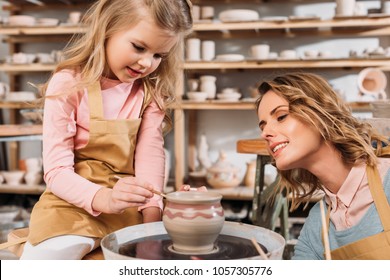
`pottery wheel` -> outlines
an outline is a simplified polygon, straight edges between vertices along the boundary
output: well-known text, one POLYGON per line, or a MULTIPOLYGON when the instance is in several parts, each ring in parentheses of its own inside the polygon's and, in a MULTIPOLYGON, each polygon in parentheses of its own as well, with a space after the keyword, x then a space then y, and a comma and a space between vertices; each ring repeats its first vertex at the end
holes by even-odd
POLYGON ((163 222, 158 222, 141 224, 124 228, 105 236, 101 242, 101 246, 105 259, 112 260, 150 259, 153 260, 170 260, 174 259, 181 260, 201 259, 210 260, 237 259, 263 259, 259 255, 251 240, 254 239, 268 254, 269 259, 276 259, 281 260, 282 258, 285 241, 281 235, 265 228, 247 224, 225 221, 221 232, 215 243, 215 247, 211 252, 203 253, 185 254, 174 250, 171 240, 164 227, 163 222))
MULTIPOLYGON (((167 234, 162 235, 158 235, 150 237, 142 238, 123 244, 119 248, 119 253, 128 257, 153 260, 169 260, 173 259, 178 260, 199 259, 210 260, 237 259, 250 258, 258 255, 258 253, 250 240, 238 237, 226 235, 220 235, 216 240, 214 249, 210 253, 199 254, 183 253, 175 251, 171 240, 167 234)), ((259 244, 266 253, 269 251, 261 244, 259 244)))

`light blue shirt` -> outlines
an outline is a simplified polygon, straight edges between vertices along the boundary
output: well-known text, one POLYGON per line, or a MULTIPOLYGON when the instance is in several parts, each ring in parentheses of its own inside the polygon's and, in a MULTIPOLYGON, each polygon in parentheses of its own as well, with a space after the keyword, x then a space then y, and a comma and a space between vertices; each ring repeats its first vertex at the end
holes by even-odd
MULTIPOLYGON (((311 209, 299 236, 298 241, 294 249, 294 253, 293 260, 320 260, 324 259, 324 249, 322 239, 322 227, 319 202, 318 202, 311 209)), ((382 225, 374 204, 372 204, 359 222, 355 225, 345 230, 336 231, 334 225, 330 221, 329 230, 329 241, 331 250, 333 250, 350 243, 384 231, 382 225)), ((390 170, 388 170, 385 177, 383 184, 387 199, 390 204, 390 170)))

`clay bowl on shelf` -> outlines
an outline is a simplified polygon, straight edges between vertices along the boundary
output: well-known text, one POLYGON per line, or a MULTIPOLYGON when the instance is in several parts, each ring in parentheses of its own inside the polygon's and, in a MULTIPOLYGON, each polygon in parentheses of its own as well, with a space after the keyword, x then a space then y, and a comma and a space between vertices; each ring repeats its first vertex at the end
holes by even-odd
POLYGON ((166 201, 166 205, 163 212, 163 224, 168 234, 172 239, 174 251, 186 254, 205 254, 211 252, 214 248, 214 243, 221 231, 224 223, 224 212, 221 203, 222 195, 216 193, 206 192, 191 191, 187 192, 176 192, 167 194, 166 201))
POLYGON ((7 205, 3 206, 0 206, 0 223, 2 224, 6 223, 10 223, 14 221, 21 211, 21 208, 17 207, 19 206, 11 205, 7 205))
POLYGON ((1 174, 3 175, 6 184, 14 186, 17 185, 19 185, 22 181, 25 173, 26 172, 17 170, 18 171, 2 171, 1 174))

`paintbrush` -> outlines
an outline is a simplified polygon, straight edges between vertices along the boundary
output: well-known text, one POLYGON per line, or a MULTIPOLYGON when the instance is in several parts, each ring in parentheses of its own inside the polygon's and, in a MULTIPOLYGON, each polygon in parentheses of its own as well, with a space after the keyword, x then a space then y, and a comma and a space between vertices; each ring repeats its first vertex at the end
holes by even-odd
MULTIPOLYGON (((166 194, 160 192, 160 191, 153 189, 150 191, 152 192, 163 197, 164 198, 166 198, 166 194)), ((114 175, 114 178, 118 179, 118 180, 123 178, 117 175, 114 175)))
POLYGON ((255 238, 252 238, 251 241, 259 254, 264 260, 268 260, 269 259, 268 257, 261 247, 257 242, 255 238))

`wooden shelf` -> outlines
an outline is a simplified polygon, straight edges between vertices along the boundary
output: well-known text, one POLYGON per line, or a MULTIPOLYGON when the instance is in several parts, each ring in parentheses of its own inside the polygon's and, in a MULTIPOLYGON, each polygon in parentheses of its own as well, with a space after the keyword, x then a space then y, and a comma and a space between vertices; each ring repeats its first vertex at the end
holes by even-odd
MULTIPOLYGON (((232 188, 216 189, 208 188, 209 193, 210 192, 217 193, 221 194, 224 200, 234 200, 247 201, 251 201, 253 200, 254 192, 254 188, 244 186, 240 186, 238 187, 232 188)), ((313 195, 308 201, 311 202, 316 202, 320 200, 324 195, 324 193, 319 191, 313 195)), ((289 196, 289 199, 291 199, 291 196, 289 196)))
POLYGON ((38 195, 44 192, 44 191, 46 187, 45 185, 32 185, 32 186, 24 184, 16 185, 10 185, 5 183, 6 184, 0 184, 0 193, 4 193, 21 194, 29 194, 38 195))
POLYGON ((389 16, 379 17, 378 18, 368 17, 344 19, 313 20, 291 21, 289 20, 280 22, 264 21, 232 22, 223 22, 215 21, 208 23, 200 22, 194 24, 193 31, 213 31, 218 30, 222 31, 237 30, 259 30, 282 29, 298 29, 329 28, 338 28, 342 27, 349 28, 355 27, 360 28, 366 27, 371 29, 375 27, 390 26, 390 14, 389 16))
POLYGON ((257 70, 262 69, 277 69, 284 68, 288 69, 307 68, 342 68, 340 69, 356 68, 377 67, 385 71, 390 71, 390 57, 388 58, 382 58, 378 59, 372 58, 348 59, 344 58, 340 59, 328 59, 304 60, 300 59, 292 60, 249 60, 233 62, 219 62, 215 61, 207 62, 185 62, 184 67, 185 70, 210 70, 233 69, 253 69, 257 70))
POLYGON ((74 25, 70 26, 61 25, 55 26, 42 26, 18 27, 6 26, 2 25, 4 26, 0 26, 0 34, 3 35, 13 36, 26 35, 62 35, 66 34, 67 35, 71 35, 79 33, 85 33, 88 27, 79 25, 77 26, 74 25))
POLYGON ((0 125, 0 137, 5 137, 22 136, 37 135, 41 135, 42 133, 42 125, 28 125, 17 124, 13 125, 0 125))
POLYGON ((0 108, 3 109, 22 109, 37 108, 38 106, 29 102, 16 102, 0 101, 0 108))
MULTIPOLYGON (((255 101, 251 102, 221 102, 217 100, 209 100, 201 102, 195 102, 187 100, 182 100, 180 103, 172 107, 172 109, 193 110, 255 110, 255 101)), ((351 102, 348 103, 353 111, 358 112, 366 112, 371 111, 370 102, 351 102)))
POLYGON ((248 201, 252 201, 254 193, 254 189, 249 187, 241 186, 233 188, 216 189, 208 188, 208 191, 214 193, 218 193, 222 195, 224 200, 237 200, 248 201))
POLYGON ((56 64, 43 64, 39 63, 25 64, 11 64, 3 63, 5 64, 0 64, 0 71, 11 73, 15 73, 36 72, 50 72, 54 70, 56 66, 56 64))

